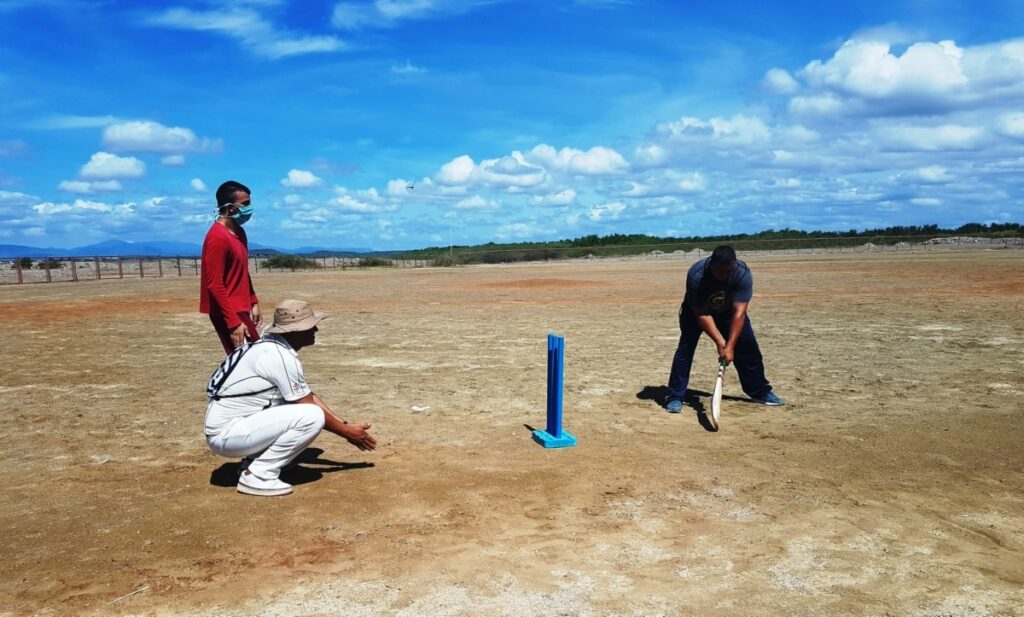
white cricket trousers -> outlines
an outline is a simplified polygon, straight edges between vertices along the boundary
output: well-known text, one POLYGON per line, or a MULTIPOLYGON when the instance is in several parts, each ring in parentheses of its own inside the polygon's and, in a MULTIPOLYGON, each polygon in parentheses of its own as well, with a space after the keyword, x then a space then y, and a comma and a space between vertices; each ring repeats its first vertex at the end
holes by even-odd
POLYGON ((249 467, 251 473, 262 479, 268 480, 277 479, 282 468, 294 459, 320 434, 325 422, 324 412, 319 406, 312 404, 286 404, 269 408, 231 422, 217 435, 207 436, 208 447, 216 454, 227 457, 243 457, 258 454, 249 467))

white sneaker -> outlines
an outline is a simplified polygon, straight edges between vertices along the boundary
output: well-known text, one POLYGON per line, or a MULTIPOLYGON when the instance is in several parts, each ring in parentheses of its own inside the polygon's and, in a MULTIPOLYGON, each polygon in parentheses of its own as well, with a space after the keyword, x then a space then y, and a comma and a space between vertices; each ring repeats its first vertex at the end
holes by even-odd
POLYGON ((236 487, 238 492, 245 494, 257 496, 277 496, 290 494, 293 490, 292 486, 278 479, 266 480, 259 478, 246 470, 240 477, 236 487))

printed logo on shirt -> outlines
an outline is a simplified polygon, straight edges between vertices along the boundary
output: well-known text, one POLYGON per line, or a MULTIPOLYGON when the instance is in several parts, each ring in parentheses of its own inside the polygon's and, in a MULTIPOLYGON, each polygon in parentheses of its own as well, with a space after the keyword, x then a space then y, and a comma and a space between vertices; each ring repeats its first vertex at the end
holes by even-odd
POLYGON ((708 297, 707 305, 711 311, 721 311, 725 306, 726 295, 724 291, 720 291, 708 297))

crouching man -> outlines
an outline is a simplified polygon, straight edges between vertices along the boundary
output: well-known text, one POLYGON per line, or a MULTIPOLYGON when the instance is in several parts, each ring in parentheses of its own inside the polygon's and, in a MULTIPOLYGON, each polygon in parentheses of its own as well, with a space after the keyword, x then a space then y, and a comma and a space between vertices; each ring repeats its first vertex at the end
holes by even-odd
POLYGON ((272 325, 258 341, 235 349, 221 364, 210 380, 207 390, 209 401, 205 421, 205 432, 208 445, 215 454, 227 457, 244 457, 237 487, 240 493, 261 496, 285 495, 292 492, 292 486, 279 479, 280 471, 310 445, 323 429, 342 437, 361 450, 375 450, 376 440, 367 432, 371 424, 349 424, 334 414, 326 403, 309 389, 297 354, 298 350, 314 344, 319 322, 325 317, 303 301, 286 299, 276 308, 272 325))

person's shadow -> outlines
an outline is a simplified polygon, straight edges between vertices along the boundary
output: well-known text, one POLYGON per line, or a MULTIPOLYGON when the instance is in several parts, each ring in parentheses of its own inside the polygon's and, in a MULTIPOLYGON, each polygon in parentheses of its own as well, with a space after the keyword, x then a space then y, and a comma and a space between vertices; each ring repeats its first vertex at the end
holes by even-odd
MULTIPOLYGON (((281 472, 280 479, 288 484, 299 485, 316 481, 322 478, 325 473, 331 473, 353 469, 373 468, 375 463, 367 462, 340 462, 321 458, 323 449, 310 447, 306 449, 287 466, 281 472)), ((234 488, 237 484, 241 470, 239 461, 232 461, 223 464, 211 473, 210 484, 216 486, 234 488)))
MULTIPOLYGON (((711 423, 708 417, 709 410, 702 399, 710 399, 713 393, 700 390, 687 389, 686 394, 683 399, 684 407, 688 407, 694 410, 699 424, 706 430, 710 432, 718 431, 711 423)), ((657 386, 648 385, 635 395, 638 399, 654 401, 659 407, 664 408, 667 403, 669 392, 668 387, 663 385, 657 386)), ((723 400, 749 401, 749 399, 735 396, 723 396, 723 400)))

